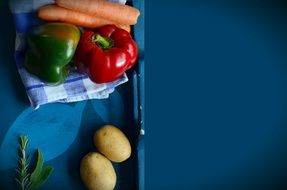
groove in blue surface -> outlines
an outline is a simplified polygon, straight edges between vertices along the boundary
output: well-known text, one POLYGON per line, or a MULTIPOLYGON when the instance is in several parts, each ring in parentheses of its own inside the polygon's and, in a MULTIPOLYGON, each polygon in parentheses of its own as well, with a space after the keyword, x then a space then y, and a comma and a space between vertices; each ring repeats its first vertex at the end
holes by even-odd
POLYGON ((139 136, 137 150, 138 148, 138 164, 139 186, 139 190, 143 190, 144 188, 144 133, 143 135, 145 129, 144 124, 144 69, 144 21, 145 15, 144 4, 144 0, 133 0, 133 6, 139 9, 141 13, 139 17, 138 21, 134 28, 134 37, 137 43, 139 51, 139 56, 136 71, 137 74, 135 82, 137 86, 134 86, 135 93, 138 100, 135 101, 135 105, 137 105, 138 115, 138 119, 137 124, 141 130, 139 136))

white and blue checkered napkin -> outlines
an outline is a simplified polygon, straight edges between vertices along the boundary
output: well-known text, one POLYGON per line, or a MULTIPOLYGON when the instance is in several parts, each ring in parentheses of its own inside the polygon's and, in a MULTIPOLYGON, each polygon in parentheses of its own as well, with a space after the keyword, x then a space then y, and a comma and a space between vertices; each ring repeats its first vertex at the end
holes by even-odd
MULTIPOLYGON (((54 3, 54 0, 10 0, 10 5, 11 11, 14 17, 16 31, 15 54, 15 58, 18 70, 26 90, 26 92, 33 108, 37 108, 41 105, 56 102, 73 102, 91 99, 101 99, 108 98, 110 93, 112 93, 116 87, 128 81, 126 74, 111 83, 97 84, 93 83, 87 76, 79 73, 75 70, 71 70, 69 75, 63 84, 56 86, 49 86, 44 83, 35 76, 29 73, 23 68, 23 64, 26 48, 26 32, 33 26, 41 23, 42 21, 36 17, 38 8, 44 5, 54 3)), ((127 0, 109 0, 111 1, 125 4, 127 0)))

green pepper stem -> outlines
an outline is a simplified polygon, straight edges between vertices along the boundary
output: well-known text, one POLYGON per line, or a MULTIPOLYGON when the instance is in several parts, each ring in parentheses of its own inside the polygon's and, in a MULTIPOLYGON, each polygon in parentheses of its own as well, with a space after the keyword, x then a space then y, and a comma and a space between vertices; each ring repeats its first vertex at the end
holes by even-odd
POLYGON ((111 48, 113 46, 113 42, 111 38, 103 37, 99 34, 96 34, 92 36, 92 41, 98 44, 101 48, 106 49, 111 48))

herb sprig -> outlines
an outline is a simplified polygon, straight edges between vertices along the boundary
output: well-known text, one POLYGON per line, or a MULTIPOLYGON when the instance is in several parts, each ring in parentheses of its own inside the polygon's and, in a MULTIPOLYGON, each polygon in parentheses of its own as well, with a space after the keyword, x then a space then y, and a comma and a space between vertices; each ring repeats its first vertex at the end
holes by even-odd
POLYGON ((47 180, 51 174, 53 170, 54 169, 50 166, 43 166, 44 160, 42 151, 38 149, 37 152, 37 160, 36 165, 32 173, 29 172, 29 164, 28 160, 29 158, 26 154, 26 149, 28 145, 28 137, 26 136, 20 136, 19 153, 19 165, 16 171, 17 173, 16 181, 18 185, 18 189, 21 190, 35 190, 42 186, 47 180))
POLYGON ((19 161, 18 159, 19 165, 19 166, 16 171, 17 171, 17 176, 16 181, 20 190, 26 190, 30 184, 29 182, 29 178, 30 176, 28 172, 28 168, 29 164, 28 163, 28 159, 26 155, 26 150, 28 143, 28 137, 26 136, 20 136, 19 156, 19 161))

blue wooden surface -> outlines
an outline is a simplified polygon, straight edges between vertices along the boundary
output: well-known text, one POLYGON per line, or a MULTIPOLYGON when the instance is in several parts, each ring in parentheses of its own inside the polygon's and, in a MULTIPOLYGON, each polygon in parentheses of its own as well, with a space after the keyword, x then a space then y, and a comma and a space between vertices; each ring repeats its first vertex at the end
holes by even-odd
MULTIPOLYGON (((143 158, 144 154, 143 149, 143 137, 139 138, 141 126, 143 129, 143 89, 143 75, 138 74, 143 70, 143 13, 141 16, 138 24, 134 29, 136 39, 141 47, 139 63, 142 65, 128 72, 129 82, 117 88, 110 98, 105 100, 93 100, 67 104, 51 104, 43 106, 35 111, 30 108, 30 105, 20 78, 16 68, 13 55, 14 51, 15 30, 13 24, 13 18, 9 11, 7 2, 3 2, 0 11, 0 17, 4 19, 3 27, 0 31, 0 84, 1 88, 0 109, 1 116, 0 121, 0 189, 15 189, 15 172, 14 168, 16 164, 15 158, 17 153, 17 136, 24 133, 30 137, 30 142, 28 152, 33 153, 36 148, 40 148, 44 151, 45 164, 53 166, 55 168, 52 175, 42 189, 85 189, 80 179, 79 172, 79 166, 81 158, 89 152, 95 150, 92 139, 94 133, 98 128, 104 124, 113 124, 121 128, 128 137, 131 142, 133 151, 130 159, 120 164, 114 164, 118 177, 116 189, 143 189, 143 158)), ((141 1, 135 1, 135 6, 142 7, 141 1)))

